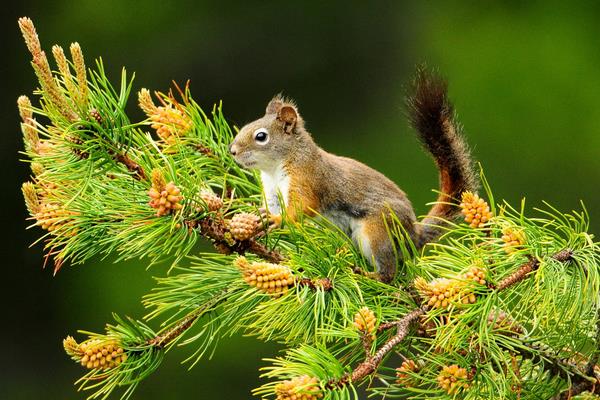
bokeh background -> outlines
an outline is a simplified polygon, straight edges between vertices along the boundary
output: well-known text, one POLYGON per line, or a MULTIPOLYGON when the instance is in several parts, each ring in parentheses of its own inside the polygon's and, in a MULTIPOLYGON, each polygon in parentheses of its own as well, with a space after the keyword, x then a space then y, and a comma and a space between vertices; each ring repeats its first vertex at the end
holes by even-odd
MULTIPOLYGON (((600 133, 600 2, 511 1, 500 3, 472 1, 454 2, 291 2, 173 1, 53 0, 12 2, 12 6, 3 6, 0 108, 2 195, 2 263, 0 351, 0 399, 80 399, 71 383, 83 372, 63 354, 61 338, 80 329, 101 331, 113 312, 139 317, 145 314, 138 300, 153 286, 152 276, 166 273, 159 267, 146 271, 144 263, 94 263, 62 270, 57 278, 42 268, 41 246, 28 247, 41 233, 36 229, 29 229, 19 187, 28 175, 27 165, 18 161, 22 146, 16 102, 17 95, 30 94, 36 85, 29 57, 17 27, 17 16, 32 16, 47 52, 55 42, 66 47, 73 41, 80 42, 89 63, 101 55, 110 74, 116 82, 122 65, 136 72, 136 86, 167 90, 171 80, 182 82, 190 78, 195 99, 206 108, 222 99, 231 122, 239 126, 261 114, 270 96, 281 91, 296 99, 315 139, 330 151, 359 159, 387 174, 409 194, 418 213, 424 214, 438 182, 434 164, 420 148, 404 117, 403 98, 416 64, 424 62, 439 69, 450 80, 450 91, 476 159, 481 162, 497 198, 504 198, 516 205, 525 196, 529 210, 546 200, 562 210, 579 209, 583 199, 591 215, 593 232, 599 233, 600 133)), ((249 390, 259 384, 257 368, 278 350, 275 344, 263 344, 251 338, 237 337, 223 341, 212 361, 205 360, 190 371, 179 364, 192 349, 178 349, 169 354, 161 368, 139 387, 134 399, 250 398, 249 390)), ((134 119, 143 117, 131 101, 131 113, 134 119)))

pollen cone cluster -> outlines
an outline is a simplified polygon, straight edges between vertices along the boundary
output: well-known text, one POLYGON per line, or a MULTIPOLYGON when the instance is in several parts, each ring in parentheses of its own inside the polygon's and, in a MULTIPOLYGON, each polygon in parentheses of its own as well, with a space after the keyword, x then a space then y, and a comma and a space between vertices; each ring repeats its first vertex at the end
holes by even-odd
MULTIPOLYGON (((37 221, 37 225, 50 232, 55 232, 72 220, 74 216, 78 215, 78 213, 66 209, 60 204, 52 202, 44 202, 39 205, 38 211, 37 211, 34 216, 37 221)), ((76 232, 69 232, 74 235, 76 232)))
POLYGON ((314 400, 324 397, 319 387, 317 378, 311 377, 307 375, 302 375, 289 380, 284 381, 275 386, 275 391, 277 396, 276 400, 314 400))
POLYGON ((428 305, 435 308, 446 308, 453 304, 471 304, 476 302, 476 296, 473 292, 473 283, 482 285, 486 285, 486 274, 483 268, 476 266, 472 266, 466 273, 462 274, 457 279, 437 278, 428 283, 424 278, 420 277, 414 280, 414 285, 420 295, 424 297, 428 305))
POLYGON ((524 233, 514 228, 509 227, 502 229, 502 235, 503 233, 502 239, 504 243, 503 247, 506 253, 510 254, 518 250, 526 242, 524 233))
POLYGON ((258 215, 250 213, 243 212, 237 214, 233 216, 229 223, 229 229, 234 239, 242 241, 252 238, 257 232, 260 225, 260 218, 258 215))
POLYGON ((377 320, 375 315, 367 306, 363 307, 355 314, 353 323, 355 328, 362 333, 370 336, 373 338, 375 337, 377 320))
POLYGON ((462 214, 464 215, 465 220, 472 228, 482 228, 493 216, 490 210, 488 203, 476 194, 467 191, 462 193, 460 206, 462 214))
POLYGON ((467 272, 462 275, 462 278, 465 280, 472 281, 480 285, 486 285, 486 271, 482 268, 478 266, 472 266, 467 272))
POLYGON ((176 211, 182 208, 181 202, 183 198, 180 190, 173 182, 165 183, 165 180, 162 174, 159 170, 154 170, 152 174, 152 187, 149 191, 150 200, 149 205, 157 210, 156 216, 163 216, 169 214, 173 211, 176 211))
POLYGON ((396 369, 396 383, 408 387, 415 385, 415 379, 409 373, 416 373, 419 369, 416 363, 412 359, 408 359, 402 362, 401 366, 396 369))
POLYGON ((83 366, 89 369, 105 370, 116 367, 127 359, 127 355, 124 352, 123 348, 114 340, 110 340, 90 339, 78 345, 73 337, 69 336, 62 343, 67 354, 77 361, 83 366))
POLYGON ((223 200, 218 196, 211 191, 205 189, 200 192, 200 198, 205 205, 205 207, 201 207, 197 208, 197 211, 205 210, 209 212, 215 212, 219 210, 223 207, 223 200))
POLYGON ((286 293, 290 287, 294 284, 294 278, 290 269, 286 265, 275 264, 264 262, 254 262, 250 263, 244 256, 237 258, 234 263, 241 271, 244 279, 248 284, 269 294, 276 295, 280 295, 286 293))
POLYGON ((149 91, 143 88, 138 94, 138 98, 140 107, 147 115, 152 123, 151 127, 156 130, 158 136, 169 145, 177 143, 179 137, 184 136, 190 131, 193 125, 192 121, 181 105, 163 102, 163 106, 155 106, 149 91))
POLYGON ((469 387, 468 377, 467 370, 455 364, 448 366, 444 366, 441 371, 437 378, 438 384, 441 388, 445 390, 448 394, 453 395, 460 391, 461 389, 465 389, 469 387))

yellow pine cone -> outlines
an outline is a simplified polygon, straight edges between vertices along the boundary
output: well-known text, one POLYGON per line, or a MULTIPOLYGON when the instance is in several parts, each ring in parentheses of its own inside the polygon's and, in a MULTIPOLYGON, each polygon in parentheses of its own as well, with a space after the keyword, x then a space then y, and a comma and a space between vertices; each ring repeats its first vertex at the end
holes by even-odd
POLYGON ((355 314, 353 323, 355 328, 362 333, 370 335, 373 339, 375 337, 377 320, 375 315, 367 306, 363 307, 355 314))
POLYGON ((201 208, 197 208, 197 211, 201 211, 205 209, 209 212, 215 212, 219 210, 223 207, 223 200, 218 196, 211 191, 205 189, 200 192, 200 197, 202 201, 207 205, 201 208))
POLYGON ((437 278, 428 283, 422 278, 417 278, 414 283, 421 296, 425 298, 428 306, 435 308, 447 308, 454 304, 471 304, 476 302, 476 296, 465 285, 464 280, 460 279, 437 278))
MULTIPOLYGON (((34 216, 37 221, 36 225, 40 226, 44 229, 50 232, 55 232, 73 219, 73 217, 79 215, 79 213, 65 209, 64 207, 56 203, 42 202, 34 216)), ((66 235, 71 236, 76 234, 75 230, 72 230, 66 235)))
POLYGON ((311 377, 307 375, 303 375, 281 382, 275 386, 276 400, 315 400, 324 397, 319 386, 317 378, 311 377))
POLYGON ((469 191, 467 191, 462 193, 460 206, 462 214, 464 215, 465 220, 472 228, 482 228, 493 216, 490 210, 488 203, 477 195, 469 191))
POLYGON ((453 395, 463 389, 467 389, 469 386, 467 370, 455 364, 448 366, 444 366, 441 371, 437 378, 438 385, 448 393, 448 394, 453 395))
POLYGON ((294 284, 294 277, 291 270, 287 266, 279 264, 275 264, 264 262, 254 262, 250 263, 245 257, 241 256, 234 261, 234 265, 238 267, 241 271, 244 279, 246 283, 269 294, 276 295, 280 295, 286 293, 290 287, 294 284))
POLYGON ((154 172, 153 174, 153 186, 148 192, 151 199, 149 205, 157 210, 156 216, 163 216, 182 208, 181 202, 183 198, 179 189, 172 181, 161 187, 160 180, 154 178, 154 172))
POLYGON ((91 369, 104 370, 116 367, 125 361, 127 357, 122 347, 114 340, 89 339, 79 344, 70 335, 62 342, 66 353, 86 368, 91 369))
POLYGON ((166 106, 161 106, 157 108, 157 113, 149 116, 152 122, 151 127, 155 129, 159 137, 169 144, 175 144, 178 138, 185 135, 192 127, 192 121, 186 113, 178 108, 174 108, 170 104, 166 106))
POLYGON ((526 243, 526 241, 524 233, 515 228, 507 227, 502 230, 502 235, 503 233, 502 239, 504 243, 503 247, 504 247, 505 252, 509 254, 515 252, 520 247, 526 243))
MULTIPOLYGON (((193 123, 183 107, 178 104, 173 105, 162 100, 163 106, 156 107, 148 90, 143 88, 138 94, 138 98, 140 107, 146 114, 149 118, 151 122, 151 127, 156 130, 158 136, 168 144, 175 144, 178 138, 184 135, 191 130, 193 123)), ((169 98, 173 101, 175 99, 169 98)))
POLYGON ((241 241, 250 239, 256 234, 260 224, 261 219, 258 215, 250 213, 243 212, 235 215, 233 217, 229 222, 229 229, 234 239, 241 241))
POLYGON ((463 274, 463 279, 472 281, 480 285, 486 285, 486 272, 484 268, 477 266, 472 266, 467 272, 463 274))
POLYGON ((409 374, 418 372, 419 368, 415 362, 410 359, 406 359, 408 360, 403 361, 400 367, 396 368, 396 383, 405 386, 409 387, 414 385, 415 383, 414 377, 409 374))

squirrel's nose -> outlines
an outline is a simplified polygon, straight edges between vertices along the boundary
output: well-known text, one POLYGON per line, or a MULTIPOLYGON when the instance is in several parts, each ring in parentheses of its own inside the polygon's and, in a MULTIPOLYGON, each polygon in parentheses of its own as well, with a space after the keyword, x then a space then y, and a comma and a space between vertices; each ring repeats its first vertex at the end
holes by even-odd
POLYGON ((230 152, 234 157, 237 153, 237 149, 234 145, 233 142, 231 145, 230 143, 229 150, 230 152))

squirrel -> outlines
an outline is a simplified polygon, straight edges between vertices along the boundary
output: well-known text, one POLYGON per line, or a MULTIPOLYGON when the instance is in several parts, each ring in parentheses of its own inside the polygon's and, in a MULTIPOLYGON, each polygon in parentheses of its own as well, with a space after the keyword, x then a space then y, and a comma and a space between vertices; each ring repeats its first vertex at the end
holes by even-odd
POLYGON ((254 168, 260 171, 266 210, 271 220, 280 223, 282 210, 288 221, 295 221, 299 211, 308 216, 321 215, 330 220, 348 235, 359 248, 363 255, 376 269, 376 275, 382 282, 390 282, 395 276, 398 264, 402 261, 388 232, 393 212, 418 250, 427 243, 434 241, 441 235, 443 225, 460 214, 457 202, 463 192, 477 189, 469 151, 455 119, 453 108, 447 97, 447 81, 419 67, 413 86, 413 93, 407 99, 410 121, 423 145, 433 157, 439 170, 440 192, 437 201, 422 222, 418 223, 411 203, 404 192, 393 182, 381 173, 356 160, 331 154, 319 147, 305 128, 305 123, 293 101, 277 95, 268 103, 264 116, 242 127, 230 145, 230 151, 236 162, 244 168, 254 168), (279 193, 285 209, 281 210, 279 193))

